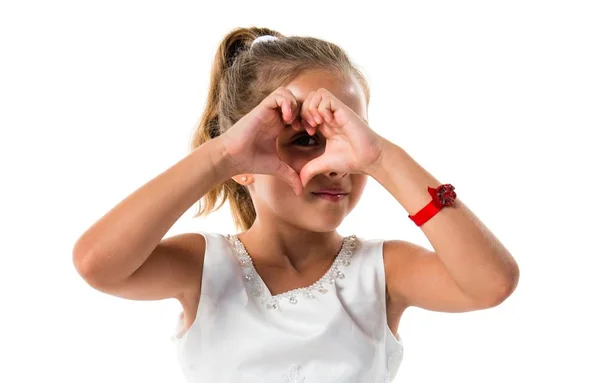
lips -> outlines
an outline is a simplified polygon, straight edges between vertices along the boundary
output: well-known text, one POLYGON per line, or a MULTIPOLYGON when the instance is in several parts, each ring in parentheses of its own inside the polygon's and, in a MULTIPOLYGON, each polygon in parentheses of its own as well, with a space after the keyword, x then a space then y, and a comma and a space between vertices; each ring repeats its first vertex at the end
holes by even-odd
POLYGON ((329 188, 325 189, 321 189, 311 193, 319 198, 332 202, 336 202, 340 201, 346 197, 348 193, 344 189, 338 188, 329 188))
POLYGON ((337 195, 345 195, 349 194, 342 189, 334 188, 336 189, 322 189, 311 193, 314 194, 318 194, 337 195))
POLYGON ((347 196, 347 193, 339 194, 319 193, 313 193, 315 192, 311 193, 318 198, 333 202, 337 202, 342 200, 343 199, 347 196))

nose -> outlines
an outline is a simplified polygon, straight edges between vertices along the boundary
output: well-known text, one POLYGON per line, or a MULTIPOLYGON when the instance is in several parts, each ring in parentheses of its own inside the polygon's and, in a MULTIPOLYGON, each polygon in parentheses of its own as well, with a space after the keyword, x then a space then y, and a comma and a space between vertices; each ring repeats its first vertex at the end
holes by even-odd
POLYGON ((342 178, 348 174, 349 173, 343 173, 334 171, 330 171, 325 173, 329 178, 335 179, 342 178))

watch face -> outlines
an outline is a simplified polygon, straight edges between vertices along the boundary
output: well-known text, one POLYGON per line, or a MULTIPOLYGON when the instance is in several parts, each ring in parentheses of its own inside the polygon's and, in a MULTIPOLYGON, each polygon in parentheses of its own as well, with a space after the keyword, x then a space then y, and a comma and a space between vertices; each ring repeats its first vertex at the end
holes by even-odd
POLYGON ((454 191, 455 188, 450 184, 444 184, 446 185, 441 185, 437 190, 437 195, 440 202, 443 206, 452 206, 454 203, 456 198, 456 194, 454 191))

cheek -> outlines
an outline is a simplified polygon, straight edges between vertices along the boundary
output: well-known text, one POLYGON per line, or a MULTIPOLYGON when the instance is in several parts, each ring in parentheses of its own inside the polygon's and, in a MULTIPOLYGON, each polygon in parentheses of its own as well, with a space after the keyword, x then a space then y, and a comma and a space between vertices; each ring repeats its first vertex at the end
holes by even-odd
POLYGON ((368 176, 364 175, 360 175, 360 178, 358 182, 360 186, 361 190, 365 188, 366 185, 368 180, 368 176))
POLYGON ((361 195, 366 185, 368 180, 368 176, 362 175, 352 175, 353 179, 352 180, 352 189, 357 195, 361 195))
POLYGON ((258 175, 255 177, 260 178, 260 184, 257 184, 255 191, 264 199, 271 201, 279 201, 286 200, 289 198, 295 197, 295 193, 288 183, 274 176, 262 175, 258 175))

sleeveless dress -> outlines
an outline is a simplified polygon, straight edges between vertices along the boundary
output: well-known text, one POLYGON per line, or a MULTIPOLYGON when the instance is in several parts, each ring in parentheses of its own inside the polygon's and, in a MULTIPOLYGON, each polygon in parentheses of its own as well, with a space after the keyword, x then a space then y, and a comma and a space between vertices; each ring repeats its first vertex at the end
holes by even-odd
POLYGON ((395 376, 403 357, 403 344, 399 334, 393 334, 387 323, 383 255, 383 240, 366 240, 353 235, 344 237, 343 245, 330 269, 313 285, 272 296, 253 266, 252 260, 237 236, 206 232, 199 232, 206 238, 206 246, 200 299, 196 318, 187 332, 180 336, 184 323, 181 317, 172 339, 178 360, 188 382, 235 383, 378 383, 391 382, 395 376))

